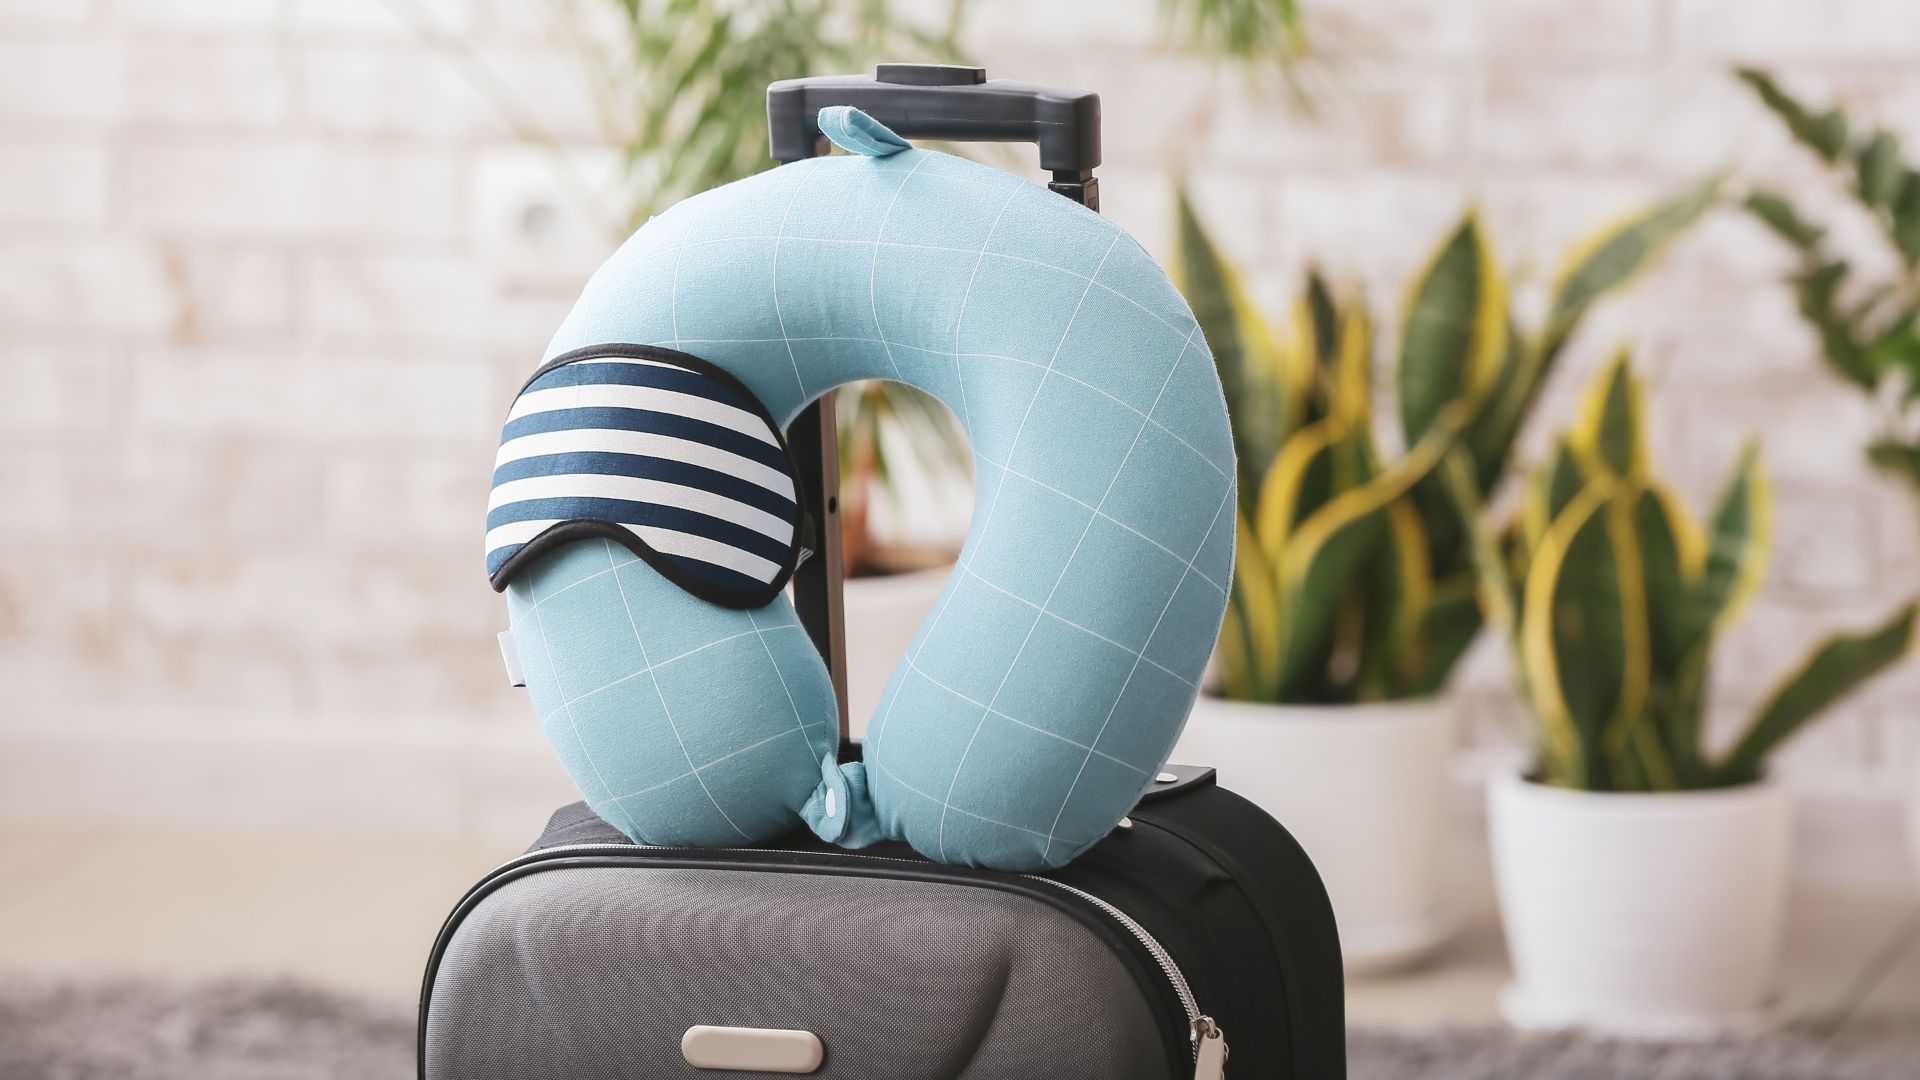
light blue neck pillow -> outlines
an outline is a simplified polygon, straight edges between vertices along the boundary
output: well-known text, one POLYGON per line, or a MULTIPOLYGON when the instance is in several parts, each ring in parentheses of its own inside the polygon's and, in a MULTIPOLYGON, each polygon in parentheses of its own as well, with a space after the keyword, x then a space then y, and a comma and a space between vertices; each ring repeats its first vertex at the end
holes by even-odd
POLYGON ((1062 866, 1111 830, 1153 780, 1181 732, 1224 612, 1236 526, 1228 418, 1210 354, 1187 305, 1147 253, 1119 227, 1043 187, 977 163, 916 148, 855 109, 826 109, 820 127, 849 154, 804 160, 689 198, 646 224, 594 275, 508 417, 488 513, 488 573, 505 593, 524 677, 546 735, 593 810, 643 845, 739 846, 772 840, 800 824, 849 848, 895 837, 933 860, 1023 871, 1062 866), (860 379, 898 379, 935 395, 959 417, 976 456, 976 512, 955 572, 890 679, 858 764, 837 764, 837 717, 827 672, 782 590, 804 541, 798 490, 780 433, 806 404, 838 385, 860 379))

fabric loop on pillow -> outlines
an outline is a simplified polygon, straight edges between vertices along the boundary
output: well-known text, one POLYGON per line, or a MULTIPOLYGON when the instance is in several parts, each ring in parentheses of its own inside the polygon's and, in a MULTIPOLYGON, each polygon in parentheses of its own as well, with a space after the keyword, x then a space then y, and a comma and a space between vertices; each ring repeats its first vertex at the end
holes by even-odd
POLYGON ((911 148, 908 142, 885 125, 859 109, 847 106, 835 106, 822 109, 817 120, 821 130, 834 144, 851 153, 869 157, 889 156, 911 148))

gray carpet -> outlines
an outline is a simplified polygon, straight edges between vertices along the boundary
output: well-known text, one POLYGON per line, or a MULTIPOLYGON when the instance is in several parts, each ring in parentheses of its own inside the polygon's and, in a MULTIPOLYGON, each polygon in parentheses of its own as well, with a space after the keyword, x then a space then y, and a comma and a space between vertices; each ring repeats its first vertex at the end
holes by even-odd
MULTIPOLYGON (((15 1080, 397 1080, 413 1076, 413 1016, 409 1008, 381 1005, 291 982, 235 980, 182 984, 132 981, 66 982, 11 975, 0 979, 0 1078, 15 1080)), ((1351 1034, 1351 1080, 1903 1080, 1920 1078, 1920 1062, 1851 1060, 1813 1040, 1788 1038, 1662 1047, 1567 1037, 1521 1037, 1499 1029, 1463 1029, 1421 1036, 1362 1030, 1351 1034)))

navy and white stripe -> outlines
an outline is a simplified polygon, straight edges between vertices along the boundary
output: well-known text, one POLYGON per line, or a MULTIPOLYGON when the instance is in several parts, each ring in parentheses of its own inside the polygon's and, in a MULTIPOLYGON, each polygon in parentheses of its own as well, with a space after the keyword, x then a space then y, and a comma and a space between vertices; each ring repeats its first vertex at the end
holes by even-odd
POLYGON ((603 346, 570 354, 547 366, 523 388, 508 415, 498 453, 487 517, 486 564, 496 590, 538 550, 583 535, 605 535, 618 540, 682 587, 733 606, 756 606, 772 598, 792 570, 799 515, 792 465, 778 431, 757 401, 735 380, 697 358, 649 346, 603 346))

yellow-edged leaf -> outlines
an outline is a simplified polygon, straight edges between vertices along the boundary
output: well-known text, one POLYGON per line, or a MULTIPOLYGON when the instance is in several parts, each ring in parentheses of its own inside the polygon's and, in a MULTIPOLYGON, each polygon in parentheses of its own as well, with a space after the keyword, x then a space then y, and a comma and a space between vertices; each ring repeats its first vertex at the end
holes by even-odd
POLYGON ((1303 345, 1317 367, 1323 368, 1329 366, 1336 356, 1337 336, 1341 315, 1331 290, 1316 268, 1309 268, 1306 286, 1297 302, 1296 322, 1302 329, 1303 345))
POLYGON ((1652 207, 1637 210, 1587 236, 1568 251, 1557 277, 1552 304, 1539 348, 1546 369, 1593 302, 1606 293, 1626 285, 1655 260, 1671 242, 1719 199, 1720 178, 1716 176, 1652 207))
POLYGON ((1718 501, 1711 527, 1711 538, 1702 573, 1694 595, 1698 632, 1715 637, 1737 619, 1765 582, 1772 543, 1772 487, 1757 444, 1750 444, 1744 451, 1732 479, 1718 501))
POLYGON ((1640 555, 1653 663, 1657 676, 1673 681, 1691 653, 1694 636, 1690 595, 1699 571, 1693 561, 1704 556, 1687 549, 1699 539, 1682 539, 1690 529, 1698 528, 1673 513, 1679 504, 1657 486, 1640 486, 1634 496, 1635 532, 1640 555))
POLYGON ((1636 525, 1637 488, 1628 486, 1607 501, 1604 511, 1617 584, 1621 641, 1620 687, 1607 731, 1610 752, 1621 760, 1637 747, 1642 767, 1648 769, 1654 786, 1667 790, 1677 786, 1672 767, 1655 745, 1650 747, 1640 734, 1652 722, 1645 708, 1651 673, 1652 643, 1649 629, 1645 570, 1636 525))
POLYGON ((1255 527, 1256 537, 1270 565, 1278 565, 1286 543, 1295 526, 1312 507, 1302 504, 1310 476, 1316 468, 1329 467, 1326 459, 1330 449, 1344 436, 1343 424, 1336 418, 1330 417, 1303 427, 1285 442, 1262 480, 1257 505, 1255 527))
POLYGON ((1684 580, 1689 583, 1697 580, 1704 571, 1708 549, 1706 536, 1700 524, 1674 491, 1658 480, 1648 480, 1644 493, 1657 500, 1664 511, 1677 548, 1684 580))
POLYGON ((1419 443, 1445 407, 1464 402, 1470 418, 1494 388, 1507 347, 1507 291, 1504 276, 1477 215, 1470 213, 1437 251, 1411 289, 1403 323, 1398 377, 1402 424, 1408 446, 1419 443))
POLYGON ((1238 591, 1229 601, 1216 647, 1223 696, 1233 700, 1250 701, 1259 700, 1258 690, 1252 668, 1246 623, 1239 604, 1238 591))
POLYGON ((1600 479, 1589 483, 1549 525, 1526 572, 1521 603, 1521 662, 1526 670, 1526 686, 1544 733, 1544 764, 1549 777, 1572 786, 1585 786, 1592 773, 1592 761, 1586 760, 1586 751, 1561 674, 1557 611, 1560 579, 1573 543, 1613 496, 1614 480, 1600 479))
POLYGON ((1236 533, 1234 598, 1245 622, 1250 680, 1260 700, 1268 700, 1277 693, 1280 658, 1285 634, 1279 588, 1274 573, 1244 516, 1236 513, 1236 533))
POLYGON ((1421 631, 1427 610, 1432 604, 1434 587, 1427 535, 1418 510, 1408 499, 1397 499, 1387 505, 1388 533, 1399 585, 1399 603, 1393 622, 1396 651, 1405 651, 1421 631))
POLYGON ((1555 442, 1551 457, 1530 473, 1522 493, 1521 512, 1521 535, 1529 552, 1537 549, 1548 528, 1577 494, 1586 487, 1589 478, 1577 455, 1565 440, 1555 442))
POLYGON ((1285 549, 1278 575, 1283 598, 1286 638, 1280 676, 1283 684, 1293 684, 1303 677, 1307 664, 1325 651, 1339 607, 1360 568, 1365 567, 1386 524, 1388 507, 1408 494, 1416 483, 1431 473, 1458 435, 1464 410, 1456 404, 1444 412, 1426 439, 1366 483, 1339 493, 1298 525, 1285 549))
POLYGON ((1339 416, 1356 431, 1370 431, 1372 420, 1372 365, 1373 331, 1371 320, 1361 304, 1356 303, 1343 310, 1340 318, 1334 399, 1334 414, 1339 416))
POLYGON ((1271 326, 1249 300, 1242 276, 1217 248, 1183 191, 1176 198, 1176 243, 1170 274, 1187 300, 1212 355, 1233 421, 1233 439, 1239 464, 1238 481, 1243 508, 1257 493, 1260 471, 1270 462, 1284 441, 1306 419, 1313 390, 1311 361, 1284 347, 1271 326))
POLYGON ((1456 451, 1448 454, 1442 465, 1442 476, 1454 497, 1471 510, 1461 516, 1466 523, 1469 547, 1479 603, 1488 621, 1502 632, 1514 631, 1520 605, 1519 586, 1502 553, 1499 540, 1488 526, 1480 505, 1477 479, 1471 458, 1456 451))
POLYGON ((1382 510, 1391 502, 1402 497, 1422 478, 1432 472, 1457 436, 1464 410, 1453 408, 1445 413, 1426 438, 1368 482, 1340 493, 1298 525, 1294 543, 1288 545, 1282 580, 1291 583, 1301 581, 1335 534, 1358 518, 1382 510))
POLYGON ((1756 718, 1715 770, 1721 783, 1744 783, 1760 778, 1766 757, 1817 715, 1908 654, 1912 642, 1917 609, 1910 603, 1884 625, 1860 634, 1839 634, 1828 639, 1772 691, 1756 718))
POLYGON ((1652 471, 1645 428, 1644 388, 1631 369, 1630 353, 1622 349, 1614 360, 1587 388, 1578 411, 1578 418, 1567 440, 1592 468, 1604 468, 1619 477, 1641 479, 1652 471))

